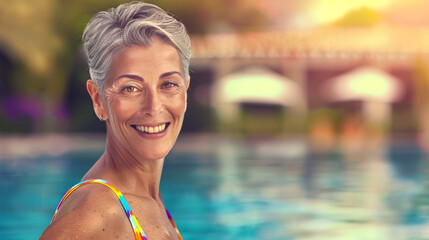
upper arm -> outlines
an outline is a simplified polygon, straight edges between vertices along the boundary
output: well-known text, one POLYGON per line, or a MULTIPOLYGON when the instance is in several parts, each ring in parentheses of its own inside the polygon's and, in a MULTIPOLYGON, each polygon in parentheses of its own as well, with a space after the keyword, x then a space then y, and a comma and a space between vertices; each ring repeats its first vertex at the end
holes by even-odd
POLYGON ((42 235, 40 239, 46 240, 55 239, 125 239, 129 236, 133 236, 131 227, 119 201, 111 190, 101 185, 92 184, 91 186, 85 186, 78 189, 72 194, 63 203, 54 222, 49 225, 42 235))

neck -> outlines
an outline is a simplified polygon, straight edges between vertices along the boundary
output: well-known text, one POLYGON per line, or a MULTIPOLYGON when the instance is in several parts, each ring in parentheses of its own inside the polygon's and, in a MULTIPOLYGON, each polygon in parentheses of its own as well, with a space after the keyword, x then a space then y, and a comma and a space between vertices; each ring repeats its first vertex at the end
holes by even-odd
POLYGON ((112 141, 108 139, 106 145, 106 149, 104 153, 93 167, 89 171, 85 176, 84 179, 97 178, 103 179, 110 182, 124 194, 129 194, 141 197, 150 197, 158 201, 159 198, 159 187, 164 160, 165 159, 153 160, 138 159, 125 149, 124 149, 120 143, 112 141))

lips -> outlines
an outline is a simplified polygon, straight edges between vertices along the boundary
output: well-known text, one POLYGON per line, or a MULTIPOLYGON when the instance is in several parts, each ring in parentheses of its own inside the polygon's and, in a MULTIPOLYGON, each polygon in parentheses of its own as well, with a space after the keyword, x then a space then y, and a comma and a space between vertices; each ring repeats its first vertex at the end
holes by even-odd
POLYGON ((151 134, 155 134, 164 132, 168 127, 170 123, 164 123, 156 126, 152 126, 138 125, 132 125, 132 127, 140 131, 141 132, 151 134))

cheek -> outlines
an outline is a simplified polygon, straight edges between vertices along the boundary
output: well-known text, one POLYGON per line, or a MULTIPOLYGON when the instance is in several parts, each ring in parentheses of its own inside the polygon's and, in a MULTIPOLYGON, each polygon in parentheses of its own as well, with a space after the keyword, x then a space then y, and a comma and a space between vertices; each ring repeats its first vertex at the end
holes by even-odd
POLYGON ((111 117, 118 121, 125 120, 131 116, 135 111, 137 108, 137 104, 133 101, 129 101, 122 99, 114 98, 109 102, 109 106, 111 113, 111 117))
POLYGON ((172 100, 170 100, 169 104, 168 104, 171 110, 176 117, 183 117, 187 107, 186 99, 186 95, 178 97, 176 99, 172 100))

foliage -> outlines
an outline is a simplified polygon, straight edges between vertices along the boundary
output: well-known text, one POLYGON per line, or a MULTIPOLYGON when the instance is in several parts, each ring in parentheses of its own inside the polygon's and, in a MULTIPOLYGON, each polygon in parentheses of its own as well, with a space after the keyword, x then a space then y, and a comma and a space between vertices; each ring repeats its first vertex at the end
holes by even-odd
MULTIPOLYGON (((129 1, 119 0, 95 0, 91 1, 79 0, 22 0, 18 1, 0 2, 0 54, 6 55, 13 64, 10 70, 0 76, 0 86, 8 86, 7 91, 3 91, 0 100, 11 95, 27 95, 36 96, 35 101, 44 111, 41 118, 32 119, 33 125, 30 129, 42 131, 51 130, 77 130, 75 126, 69 127, 64 126, 76 124, 80 130, 89 128, 84 126, 84 118, 91 119, 92 111, 85 113, 78 104, 91 104, 87 99, 81 99, 82 92, 72 88, 80 88, 85 89, 84 84, 88 77, 87 68, 83 62, 81 50, 81 36, 86 24, 96 12, 102 11, 129 1), (62 105, 66 107, 72 117, 64 120, 56 117, 62 105)), ((190 0, 149 0, 145 2, 153 3, 172 13, 187 26, 189 33, 198 33, 202 34, 220 29, 238 31, 262 28, 266 22, 262 13, 253 5, 246 0, 208 0, 204 1, 190 0)), ((6 117, 2 119, 5 127, 14 125, 6 117)))

